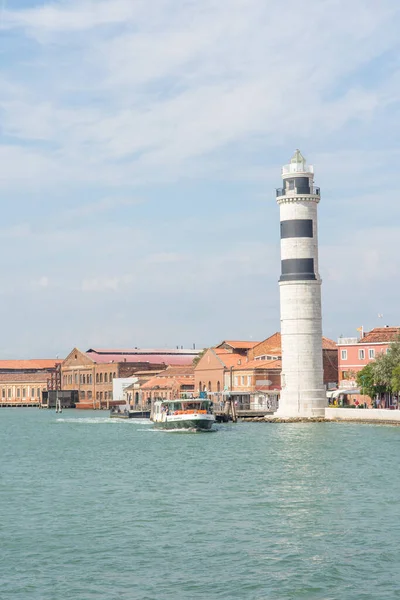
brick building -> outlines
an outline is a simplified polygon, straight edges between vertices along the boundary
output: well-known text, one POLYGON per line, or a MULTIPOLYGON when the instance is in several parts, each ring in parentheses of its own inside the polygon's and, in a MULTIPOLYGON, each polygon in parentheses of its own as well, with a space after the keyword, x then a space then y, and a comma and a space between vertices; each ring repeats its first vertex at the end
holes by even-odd
MULTIPOLYGON (((195 391, 205 391, 216 400, 220 400, 225 392, 237 397, 239 403, 263 406, 267 400, 277 401, 281 387, 280 377, 281 373, 281 338, 280 333, 276 333, 261 342, 223 342, 219 345, 206 351, 195 368, 195 391)), ((334 341, 323 337, 324 384, 335 386, 338 378, 337 359, 337 347, 334 341)))
POLYGON ((59 387, 59 369, 62 361, 57 359, 35 359, 31 360, 0 360, 0 406, 38 406, 40 405, 43 392, 59 387))
POLYGON ((82 352, 75 347, 61 365, 62 390, 78 390, 79 400, 78 408, 109 408, 113 401, 113 379, 133 377, 137 372, 142 372, 154 370, 163 371, 170 365, 191 365, 194 357, 197 356, 198 351, 181 349, 173 350, 142 350, 137 348, 130 350, 110 350, 90 349, 86 352, 82 352))
POLYGON ((175 398, 188 397, 193 397, 195 388, 194 379, 194 366, 185 366, 183 367, 169 367, 165 370, 141 385, 140 388, 140 402, 144 404, 150 404, 152 400, 163 399, 170 400, 175 398))

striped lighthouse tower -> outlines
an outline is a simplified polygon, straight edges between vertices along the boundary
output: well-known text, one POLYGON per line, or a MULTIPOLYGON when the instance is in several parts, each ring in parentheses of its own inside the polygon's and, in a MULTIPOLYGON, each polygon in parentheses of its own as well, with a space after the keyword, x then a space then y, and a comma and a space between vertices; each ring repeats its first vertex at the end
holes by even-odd
POLYGON ((277 189, 277 202, 280 208, 281 246, 281 260, 280 297, 282 352, 281 398, 276 416, 285 417, 312 417, 323 416, 326 403, 326 394, 323 383, 321 292, 321 281, 318 270, 317 209, 320 199, 320 189, 314 186, 314 174, 313 167, 307 164, 300 151, 297 149, 289 164, 282 168, 283 188, 277 189))

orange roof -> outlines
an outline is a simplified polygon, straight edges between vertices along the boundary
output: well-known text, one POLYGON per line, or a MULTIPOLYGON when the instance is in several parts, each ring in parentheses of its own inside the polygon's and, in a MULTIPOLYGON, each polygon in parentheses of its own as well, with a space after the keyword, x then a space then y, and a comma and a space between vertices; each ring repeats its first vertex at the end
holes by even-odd
MULTIPOLYGON (((257 346, 262 346, 262 350, 260 347, 260 352, 263 355, 267 354, 276 355, 281 355, 281 333, 277 332, 272 335, 264 341, 258 343, 257 346)), ((255 346, 254 350, 254 354, 257 355, 257 349, 255 346)))
POLYGON ((281 360, 259 360, 256 359, 249 361, 237 366, 235 370, 258 369, 276 369, 280 370, 282 366, 281 360))
POLYGON ((337 344, 332 340, 328 338, 324 337, 322 339, 322 348, 325 350, 337 350, 337 344))
POLYGON ((169 377, 173 377, 181 375, 194 376, 194 368, 191 364, 187 366, 169 366, 168 368, 161 372, 160 376, 169 377))
POLYGON ((39 383, 46 384, 49 377, 49 374, 42 370, 41 372, 34 372, 26 373, 16 372, 0 373, 0 383, 6 384, 29 383, 39 383))
POLYGON ((141 388, 142 390, 155 389, 171 389, 178 386, 186 385, 190 385, 194 386, 194 376, 190 377, 154 377, 142 385, 141 388))
POLYGON ((57 365, 62 363, 62 360, 56 359, 30 359, 28 360, 0 360, 0 371, 5 370, 13 370, 17 371, 32 370, 39 370, 54 369, 57 365))
POLYGON ((377 343, 381 342, 383 343, 387 342, 391 342, 397 339, 400 335, 400 327, 378 327, 366 333, 359 343, 377 343))
MULTIPOLYGON (((282 351, 281 344, 281 332, 277 332, 262 342, 258 343, 263 345, 262 350, 262 355, 268 354, 271 355, 276 355, 280 356, 282 351)), ((328 349, 337 350, 337 346, 334 341, 326 337, 322 337, 322 345, 323 349, 328 349)), ((255 348, 255 355, 257 355, 257 348, 255 348)))
POLYGON ((231 352, 227 350, 214 349, 215 353, 224 365, 224 366, 228 368, 237 366, 239 364, 243 363, 247 360, 243 355, 231 352))
POLYGON ((228 345, 234 349, 250 349, 259 344, 261 342, 255 341, 239 341, 225 340, 215 348, 219 348, 224 344, 228 345))

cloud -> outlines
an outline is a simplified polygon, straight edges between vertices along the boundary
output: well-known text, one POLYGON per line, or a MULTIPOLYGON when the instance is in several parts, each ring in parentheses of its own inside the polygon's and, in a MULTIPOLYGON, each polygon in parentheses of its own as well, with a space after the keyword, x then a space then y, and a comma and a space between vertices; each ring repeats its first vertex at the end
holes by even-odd
MULTIPOLYGON (((3 33, 8 38, 0 74, 0 192, 5 201, 0 237, 7 251, 0 259, 0 272, 9 285, 2 296, 25 316, 24 328, 59 309, 74 315, 74 325, 59 332, 64 345, 89 345, 107 316, 104 344, 137 335, 139 344, 163 342, 185 334, 208 346, 210 337, 246 336, 248 331, 269 333, 278 321, 279 218, 272 191, 279 183, 279 167, 299 145, 316 168, 316 182, 323 189, 320 210, 321 267, 327 334, 346 327, 382 302, 382 287, 397 280, 396 260, 387 248, 396 241, 395 223, 400 215, 392 172, 398 161, 400 79, 396 64, 400 10, 396 0, 321 0, 286 1, 284 12, 279 0, 204 0, 199 2, 168 0, 73 0, 54 3, 43 0, 32 8, 16 9, 9 3, 3 14, 3 33), (24 300, 25 281, 37 283, 31 308, 24 300)), ((27 345, 53 343, 33 326, 27 345)), ((387 314, 395 310, 394 291, 379 309, 387 314)))

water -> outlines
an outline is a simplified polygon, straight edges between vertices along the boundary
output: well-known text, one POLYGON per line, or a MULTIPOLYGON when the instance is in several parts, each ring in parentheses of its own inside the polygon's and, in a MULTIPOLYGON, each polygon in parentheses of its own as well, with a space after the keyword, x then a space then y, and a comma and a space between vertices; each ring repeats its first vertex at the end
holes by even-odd
POLYGON ((350 424, 253 424, 221 425, 216 433, 188 434, 155 431, 145 422, 109 420, 104 413, 65 411, 61 416, 49 411, 1 409, 0 414, 0 599, 7 600, 175 599, 308 600, 380 600, 400 598, 400 474, 398 465, 400 427, 350 424))

